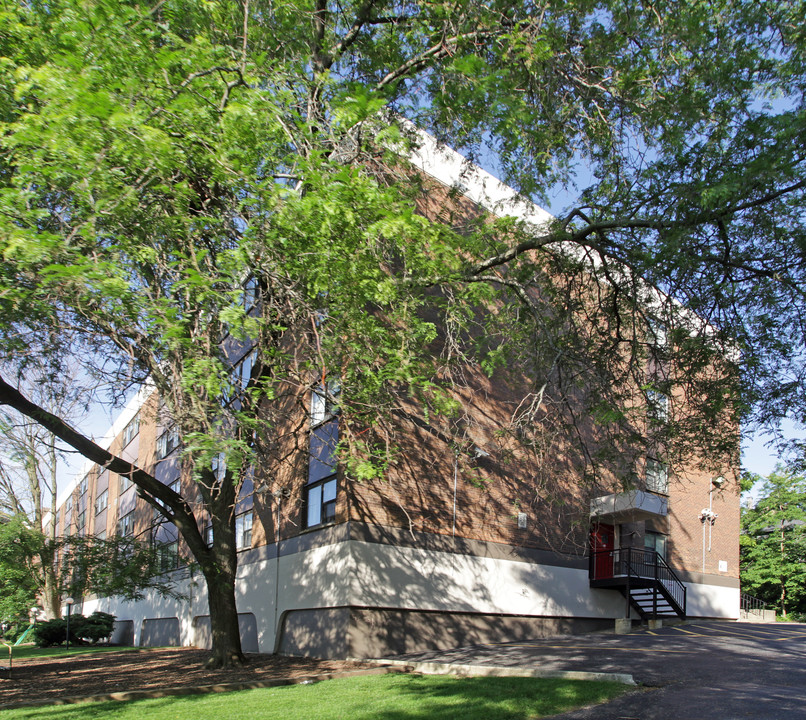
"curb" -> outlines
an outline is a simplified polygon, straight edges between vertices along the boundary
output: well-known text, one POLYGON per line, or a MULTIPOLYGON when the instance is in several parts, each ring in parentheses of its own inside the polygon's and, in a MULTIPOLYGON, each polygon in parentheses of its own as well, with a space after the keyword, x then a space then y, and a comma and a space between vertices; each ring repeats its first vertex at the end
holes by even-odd
POLYGON ((417 672, 425 674, 449 674, 461 677, 470 676, 505 677, 526 677, 556 679, 617 682, 625 685, 637 686, 632 674, 582 671, 552 671, 530 668, 431 662, 417 662, 402 660, 385 659, 383 660, 361 660, 364 662, 392 668, 398 667, 410 672, 417 672))
POLYGON ((165 688, 149 690, 134 690, 87 696, 75 696, 36 701, 0 704, 0 711, 17 708, 52 706, 96 702, 118 701, 123 702, 135 700, 160 698, 165 697, 229 692, 234 691, 285 686, 299 684, 311 684, 342 677, 351 677, 406 672, 400 667, 391 667, 388 662, 375 667, 363 670, 353 670, 292 678, 275 678, 251 682, 229 683, 220 683, 208 685, 165 688))

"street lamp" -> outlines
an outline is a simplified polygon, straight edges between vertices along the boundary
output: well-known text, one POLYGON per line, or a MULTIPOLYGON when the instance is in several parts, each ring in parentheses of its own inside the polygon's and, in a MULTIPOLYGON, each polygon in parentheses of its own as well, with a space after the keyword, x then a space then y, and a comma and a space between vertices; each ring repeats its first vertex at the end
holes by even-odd
POLYGON ((69 652, 70 642, 70 621, 71 611, 74 600, 72 597, 67 597, 65 600, 67 607, 66 635, 66 648, 69 652))

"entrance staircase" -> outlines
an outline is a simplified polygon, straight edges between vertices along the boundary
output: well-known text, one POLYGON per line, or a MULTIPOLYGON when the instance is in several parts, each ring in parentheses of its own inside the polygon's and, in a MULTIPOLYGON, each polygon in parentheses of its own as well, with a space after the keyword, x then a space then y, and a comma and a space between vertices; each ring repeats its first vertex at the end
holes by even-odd
POLYGON ((655 550, 629 547, 616 550, 600 550, 591 553, 589 570, 590 586, 618 590, 626 599, 628 617, 630 608, 634 608, 642 619, 652 619, 676 617, 684 620, 686 616, 686 587, 667 563, 655 550))

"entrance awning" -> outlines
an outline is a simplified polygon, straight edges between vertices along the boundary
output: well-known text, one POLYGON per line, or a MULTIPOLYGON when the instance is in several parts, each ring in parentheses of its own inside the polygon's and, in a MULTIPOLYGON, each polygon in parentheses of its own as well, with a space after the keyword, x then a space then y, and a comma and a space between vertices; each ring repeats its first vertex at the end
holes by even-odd
POLYGON ((637 490, 623 492, 599 497, 591 500, 590 509, 591 518, 609 522, 630 522, 644 520, 660 516, 666 516, 668 511, 668 503, 666 498, 655 494, 637 490))

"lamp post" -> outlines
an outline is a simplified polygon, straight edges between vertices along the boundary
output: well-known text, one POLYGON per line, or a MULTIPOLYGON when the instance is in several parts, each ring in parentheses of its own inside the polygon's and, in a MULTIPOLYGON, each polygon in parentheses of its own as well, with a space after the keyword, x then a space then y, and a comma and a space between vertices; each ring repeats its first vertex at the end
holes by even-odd
POLYGON ((69 652, 70 642, 70 621, 71 611, 74 600, 72 597, 67 597, 65 600, 67 607, 66 635, 66 648, 69 652))

